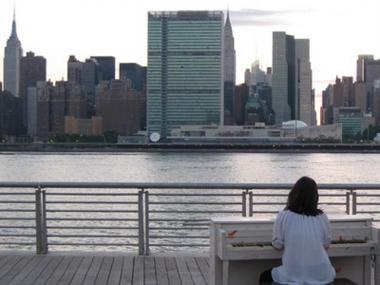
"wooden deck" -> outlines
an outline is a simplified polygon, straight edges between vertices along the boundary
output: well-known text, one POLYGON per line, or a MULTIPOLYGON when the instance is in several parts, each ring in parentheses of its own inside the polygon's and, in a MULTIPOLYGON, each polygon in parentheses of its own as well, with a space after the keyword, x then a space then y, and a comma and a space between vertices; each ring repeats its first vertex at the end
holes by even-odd
POLYGON ((127 285, 151 285, 155 284, 160 285, 204 285, 208 284, 208 271, 209 269, 208 258, 196 257, 151 257, 129 256, 113 256, 87 255, 83 256, 75 255, 24 255, 0 254, 0 284, 18 285, 23 284, 27 285, 42 284, 55 285, 53 284, 92 285, 109 285, 114 284, 127 285))

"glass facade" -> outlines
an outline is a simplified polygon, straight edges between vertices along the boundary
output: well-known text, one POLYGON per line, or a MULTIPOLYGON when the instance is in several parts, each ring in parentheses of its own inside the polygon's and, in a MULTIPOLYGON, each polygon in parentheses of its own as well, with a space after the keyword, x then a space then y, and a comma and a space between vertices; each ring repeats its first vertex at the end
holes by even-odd
POLYGON ((223 75, 223 54, 222 50, 223 44, 223 12, 192 12, 150 12, 148 24, 148 80, 147 87, 148 91, 147 116, 148 133, 157 132, 163 137, 170 136, 171 129, 186 125, 205 125, 222 123, 223 75))

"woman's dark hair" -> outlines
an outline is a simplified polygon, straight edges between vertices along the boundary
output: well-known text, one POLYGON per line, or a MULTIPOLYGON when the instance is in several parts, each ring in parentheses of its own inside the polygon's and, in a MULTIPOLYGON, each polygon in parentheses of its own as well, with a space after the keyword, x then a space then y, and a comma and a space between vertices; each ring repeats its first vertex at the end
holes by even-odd
POLYGON ((301 177, 295 184, 290 192, 288 196, 288 200, 285 209, 300 214, 308 216, 316 216, 324 212, 318 208, 318 201, 319 197, 318 192, 318 188, 316 182, 312 179, 308 177, 301 177))

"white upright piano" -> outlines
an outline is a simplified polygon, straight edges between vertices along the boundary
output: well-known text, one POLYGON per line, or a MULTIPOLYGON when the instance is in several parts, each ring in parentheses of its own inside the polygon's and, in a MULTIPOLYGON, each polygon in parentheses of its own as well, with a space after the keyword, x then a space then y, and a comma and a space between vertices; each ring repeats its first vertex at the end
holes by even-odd
MULTIPOLYGON (((274 250, 271 245, 274 218, 266 219, 235 217, 212 218, 210 226, 210 285, 246 285, 259 284, 260 274, 266 270, 280 265, 282 252, 274 250)), ((360 285, 371 285, 371 268, 375 267, 375 285, 380 285, 380 256, 379 245, 380 238, 379 229, 372 226, 372 218, 359 215, 352 216, 346 215, 329 215, 332 234, 332 243, 327 252, 334 267, 338 269, 337 278, 346 278, 360 285)))

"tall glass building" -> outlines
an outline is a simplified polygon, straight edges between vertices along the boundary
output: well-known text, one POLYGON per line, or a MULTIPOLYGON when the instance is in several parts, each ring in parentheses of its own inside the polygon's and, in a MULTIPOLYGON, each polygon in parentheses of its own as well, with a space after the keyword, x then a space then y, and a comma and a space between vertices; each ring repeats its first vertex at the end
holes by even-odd
POLYGON ((170 136, 171 130, 184 125, 198 125, 223 124, 223 25, 224 21, 223 12, 219 11, 180 11, 176 12, 148 12, 148 59, 147 92, 148 96, 147 103, 147 125, 148 135, 157 131, 163 138, 170 136))

